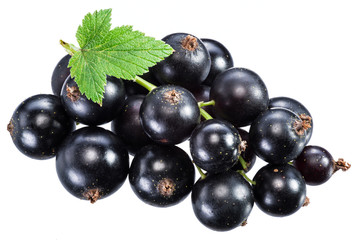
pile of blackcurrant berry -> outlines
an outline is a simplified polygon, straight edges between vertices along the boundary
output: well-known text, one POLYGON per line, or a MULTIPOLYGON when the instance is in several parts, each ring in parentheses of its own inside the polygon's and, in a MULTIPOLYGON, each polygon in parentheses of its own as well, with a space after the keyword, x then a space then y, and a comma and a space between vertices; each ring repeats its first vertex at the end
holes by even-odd
POLYGON ((319 185, 327 181, 339 169, 346 170, 351 166, 342 159, 335 161, 328 151, 321 147, 308 145, 313 131, 313 120, 309 111, 298 101, 288 97, 269 98, 266 86, 258 74, 248 69, 235 67, 229 51, 219 42, 209 39, 201 39, 187 33, 173 33, 161 39, 174 49, 174 53, 160 62, 139 78, 142 82, 127 81, 109 76, 106 85, 102 105, 93 102, 80 92, 77 84, 71 76, 68 66, 70 54, 61 59, 54 70, 51 83, 54 94, 39 94, 26 99, 15 110, 7 128, 16 147, 30 158, 43 160, 56 156, 56 168, 59 179, 66 190, 76 197, 94 202, 110 195, 119 189, 128 177, 132 189, 138 198, 151 206, 166 207, 175 205, 191 194, 192 208, 198 220, 208 228, 219 231, 226 231, 245 224, 255 202, 262 211, 273 216, 286 216, 294 213, 309 202, 306 193, 306 185, 319 185), (252 180, 245 175, 253 166, 257 157, 269 163, 257 172, 252 180), (176 144, 189 140, 190 156, 176 144), (111 122, 111 131, 99 126, 111 122), (199 172, 200 178, 195 180, 195 169, 199 172), (249 127, 248 133, 242 127, 249 127), (153 87, 144 88, 144 84, 153 87), (129 154, 133 156, 131 163, 129 154))

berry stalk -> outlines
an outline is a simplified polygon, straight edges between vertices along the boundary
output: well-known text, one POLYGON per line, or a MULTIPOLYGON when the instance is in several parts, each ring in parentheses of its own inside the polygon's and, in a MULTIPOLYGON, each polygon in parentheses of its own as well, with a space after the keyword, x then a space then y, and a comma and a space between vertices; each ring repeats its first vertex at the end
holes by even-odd
POLYGON ((203 109, 201 107, 199 108, 200 110, 200 114, 207 120, 213 119, 212 116, 203 109))
POLYGON ((157 87, 157 86, 154 85, 142 78, 138 76, 136 76, 134 80, 136 83, 145 88, 150 92, 151 91, 157 87))
POLYGON ((212 106, 216 105, 215 104, 215 101, 213 100, 205 102, 199 102, 199 107, 212 106))
POLYGON ((246 162, 240 154, 239 157, 240 158, 238 158, 241 165, 244 170, 247 170, 247 166, 246 162))
POLYGON ((204 120, 209 120, 214 118, 201 107, 203 107, 213 105, 215 105, 215 101, 214 100, 210 100, 212 101, 204 102, 203 101, 198 103, 199 108, 200 112, 200 114, 206 119, 204 120))
POLYGON ((201 179, 205 179, 206 178, 206 174, 203 172, 201 168, 194 163, 194 164, 198 171, 201 177, 201 179))
POLYGON ((243 176, 250 184, 255 185, 256 185, 256 182, 252 180, 245 174, 244 170, 238 170, 237 172, 243 176))

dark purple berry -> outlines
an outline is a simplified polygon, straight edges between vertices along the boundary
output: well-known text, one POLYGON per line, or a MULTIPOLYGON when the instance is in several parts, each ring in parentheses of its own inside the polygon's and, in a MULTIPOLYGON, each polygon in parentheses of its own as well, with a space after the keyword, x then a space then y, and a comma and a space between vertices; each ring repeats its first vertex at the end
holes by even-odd
POLYGON ((198 220, 207 227, 213 230, 220 231, 229 231, 243 224, 247 219, 254 205, 254 200, 252 188, 248 182, 237 172, 230 170, 230 171, 217 174, 212 174, 203 179, 199 179, 194 185, 191 196, 193 210, 198 220))
POLYGON ((196 88, 205 80, 209 73, 211 64, 210 55, 206 48, 200 39, 192 35, 185 33, 173 33, 161 39, 166 43, 170 45, 174 50, 174 53, 160 62, 152 68, 152 74, 161 84, 174 84, 190 89, 196 88))
POLYGON ((340 169, 347 170, 351 166, 342 159, 335 161, 330 153, 325 149, 319 146, 306 146, 303 150, 301 154, 295 159, 293 163, 295 167, 299 170, 308 185, 320 185, 326 182, 330 179, 334 172, 340 169))
POLYGON ((312 135, 313 127, 314 126, 313 119, 310 113, 303 104, 296 100, 291 98, 285 97, 278 97, 274 98, 271 98, 269 102, 269 109, 276 108, 284 108, 289 110, 295 113, 300 116, 307 116, 310 120, 311 118, 311 126, 312 127, 307 130, 306 139, 306 144, 309 142, 312 135))
POLYGON ((120 188, 124 182, 127 176, 129 168, 129 158, 128 153, 120 139, 112 132, 99 127, 85 127, 77 130, 67 137, 61 146, 56 157, 56 169, 60 181, 67 191, 76 197, 81 199, 88 200, 92 203, 100 199, 102 199, 112 194, 120 188))
POLYGON ((140 109, 140 116, 143 129, 150 138, 158 143, 172 145, 181 143, 189 138, 193 130, 200 121, 200 111, 196 100, 192 94, 187 90, 179 86, 171 85, 162 85, 152 90, 145 98, 140 109))
POLYGON ((210 86, 212 85, 212 83, 218 74, 234 66, 233 60, 231 55, 229 51, 225 47, 224 45, 219 42, 215 40, 211 39, 202 38, 201 40, 202 40, 206 48, 209 52, 211 60, 211 64, 210 71, 207 77, 203 83, 204 84, 210 86))
POLYGON ((259 114, 267 109, 269 100, 266 86, 259 76, 254 72, 250 70, 242 68, 231 68, 219 74, 216 78, 211 87, 210 94, 210 99, 215 101, 214 112, 216 118, 220 118, 228 121, 237 127, 247 126, 253 122, 253 121, 259 114))
POLYGON ((77 83, 69 76, 65 82, 62 89, 61 96, 61 100, 64 107, 66 111, 75 121, 83 124, 92 126, 99 125, 112 121, 119 113, 125 101, 125 90, 124 85, 122 80, 114 77, 107 77, 107 82, 102 102, 102 106, 88 99, 85 95, 80 93, 77 83))
POLYGON ((282 108, 273 108, 261 113, 255 120, 251 126, 249 134, 250 134, 250 144, 257 156, 269 163, 275 164, 288 162, 296 158, 302 151, 305 146, 306 140, 306 136, 311 125, 307 118, 301 118, 293 112, 282 108))
POLYGON ((148 145, 140 149, 136 154, 131 164, 129 176, 130 185, 135 194, 144 202, 153 206, 162 207, 168 207, 177 204, 187 197, 191 191, 195 177, 195 170, 190 158, 185 151, 175 146, 148 145))
POLYGON ((306 185, 304 180, 299 171, 289 164, 282 164, 276 165, 268 164, 259 170, 253 179, 256 183, 253 188, 254 191, 255 201, 258 207, 264 212, 272 216, 281 217, 291 215, 300 209, 306 201, 306 185))
POLYGON ((211 119, 200 123, 194 130, 190 139, 190 150, 194 163, 199 167, 211 173, 226 171, 228 170, 238 161, 241 149, 241 138, 236 128, 226 121, 217 119, 211 119))
POLYGON ((31 158, 40 160, 47 159, 54 157, 57 152, 59 146, 66 136, 75 129, 75 123, 66 113, 62 105, 60 100, 57 96, 46 94, 40 94, 31 97, 22 102, 15 110, 9 123, 7 128, 12 138, 13 142, 20 152, 31 158))

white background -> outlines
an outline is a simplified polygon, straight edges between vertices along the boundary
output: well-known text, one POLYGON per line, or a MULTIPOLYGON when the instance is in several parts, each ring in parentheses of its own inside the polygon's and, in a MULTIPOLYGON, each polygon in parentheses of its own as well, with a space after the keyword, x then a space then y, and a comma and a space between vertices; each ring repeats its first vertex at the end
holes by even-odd
MULTIPOLYGON (((358 199, 359 179, 359 102, 360 58, 360 8, 355 1, 263 1, 164 1, 104 1, 66 1, 2 1, 0 5, 1 53, 0 76, 2 88, 1 95, 1 112, 0 207, 0 231, 2 239, 56 239, 60 240, 81 239, 164 239, 231 239, 327 239, 357 239, 359 207, 358 199), (286 218, 269 217, 254 206, 247 225, 228 232, 215 232, 202 226, 193 213, 189 197, 174 207, 162 209, 143 204, 133 193, 127 180, 120 190, 110 197, 93 204, 75 198, 64 189, 57 178, 54 159, 43 161, 32 160, 19 153, 12 142, 6 127, 14 110, 22 100, 39 93, 51 93, 50 78, 55 65, 66 54, 59 43, 60 39, 77 45, 75 35, 78 26, 86 13, 105 8, 113 8, 112 26, 129 25, 158 39, 175 32, 187 32, 199 37, 213 38, 223 43, 231 52, 236 66, 249 68, 259 74, 267 86, 270 97, 287 96, 301 101, 310 111, 314 119, 314 131, 310 144, 323 146, 330 151, 334 158, 342 157, 353 165, 347 173, 339 172, 325 184, 317 187, 308 187, 308 195, 311 202, 309 206, 286 218)), ((251 178, 264 163, 258 159, 255 168, 248 174, 251 178)), ((185 149, 189 143, 183 143, 185 149)))

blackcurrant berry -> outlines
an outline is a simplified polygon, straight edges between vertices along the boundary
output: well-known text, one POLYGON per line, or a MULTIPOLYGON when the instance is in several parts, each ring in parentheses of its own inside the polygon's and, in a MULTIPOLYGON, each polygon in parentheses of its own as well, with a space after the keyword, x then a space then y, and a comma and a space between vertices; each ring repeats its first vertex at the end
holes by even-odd
POLYGON ((210 70, 211 62, 209 53, 200 39, 192 35, 185 33, 173 33, 161 39, 166 43, 170 45, 174 50, 174 53, 153 67, 152 72, 154 77, 162 84, 174 84, 190 89, 198 87, 206 78, 210 70))
POLYGON ((172 206, 182 201, 190 192, 194 183, 195 175, 194 167, 187 153, 181 149, 175 146, 169 146, 149 145, 140 149, 136 154, 131 164, 129 175, 129 180, 133 191, 142 201, 153 206, 162 207, 167 207, 172 206))
POLYGON ((253 188, 256 204, 262 211, 270 215, 281 217, 291 215, 300 209, 304 204, 306 197, 306 185, 304 180, 299 171, 289 164, 280 164, 276 165, 268 164, 260 169, 256 174, 253 180, 256 183, 253 188))
POLYGON ((200 121, 200 111, 196 100, 192 94, 187 90, 179 86, 171 85, 162 85, 152 90, 145 98, 140 109, 140 116, 142 125, 144 130, 150 137, 150 138, 159 143, 172 145, 180 143, 188 139, 190 136, 193 130, 200 121))
POLYGON ((111 130, 115 133, 121 138, 130 154, 134 155, 140 148, 153 142, 150 138, 144 131, 141 124, 140 117, 139 113, 141 105, 145 97, 144 95, 132 95, 127 98, 123 107, 120 112, 116 117, 111 123, 111 130))
POLYGON ((62 89, 61 96, 62 103, 65 109, 70 116, 77 122, 87 125, 100 125, 109 122, 115 118, 120 112, 125 100, 125 90, 124 85, 122 80, 114 77, 107 77, 107 81, 103 98, 102 105, 100 105, 88 99, 85 95, 80 93, 78 86, 74 80, 69 76, 65 82, 62 89))
POLYGON ((199 124, 194 130, 190 138, 190 150, 194 163, 199 167, 211 173, 225 171, 231 168, 238 160, 241 149, 241 138, 236 128, 226 121, 217 119, 210 119, 199 124))
POLYGON ((312 127, 307 130, 306 139, 306 144, 309 142, 312 135, 313 127, 314 126, 313 119, 310 113, 303 104, 296 100, 291 98, 285 97, 277 97, 275 98, 271 98, 269 101, 269 108, 284 108, 294 112, 295 113, 300 116, 300 115, 307 116, 311 121, 311 126, 312 127))
POLYGON ((212 174, 203 179, 199 179, 194 185, 191 196, 193 210, 198 220, 207 227, 213 230, 220 231, 227 231, 235 228, 241 225, 248 217, 254 205, 254 198, 251 185, 238 173, 229 169, 229 171, 217 174, 212 174))
POLYGON ((22 102, 15 110, 7 127, 14 143, 18 150, 27 156, 32 158, 41 160, 50 158, 55 156, 59 146, 66 136, 75 129, 75 123, 66 113, 62 105, 60 100, 57 96, 45 94, 40 94, 31 97, 22 102))
POLYGON ((220 118, 228 121, 237 127, 245 126, 251 124, 252 122, 259 114, 267 109, 269 100, 267 89, 264 83, 256 73, 250 70, 242 68, 231 68, 220 73, 216 78, 211 87, 210 94, 210 99, 215 101, 214 111, 216 118, 220 118))
POLYGON ((301 152, 305 146, 307 131, 311 126, 306 117, 302 118, 293 112, 282 108, 273 108, 275 109, 270 109, 260 114, 255 120, 251 126, 249 134, 250 134, 250 144, 253 148, 257 156, 269 163, 285 163, 295 159, 301 152))
POLYGON ((330 153, 325 149, 319 146, 306 146, 300 155, 295 159, 293 163, 294 167, 298 169, 304 178, 307 185, 320 185, 326 182, 330 179, 334 172, 340 169, 347 170, 350 166, 350 164, 346 163, 343 159, 339 159, 339 161, 335 161, 330 153))
POLYGON ((55 96, 60 96, 61 90, 64 83, 66 79, 70 74, 70 68, 68 68, 69 61, 71 57, 70 55, 65 55, 58 63, 54 69, 52 74, 51 83, 52 90, 55 96))
POLYGON ((224 45, 217 41, 212 39, 208 39, 202 38, 202 41, 209 52, 211 60, 211 64, 210 71, 207 77, 203 83, 204 84, 210 86, 212 85, 212 83, 218 74, 234 66, 233 60, 231 55, 227 48, 226 49, 224 45))
POLYGON ((61 146, 56 157, 56 169, 60 181, 67 191, 78 198, 88 200, 93 203, 99 199, 105 198, 119 189, 124 182, 127 176, 129 168, 129 156, 122 142, 114 133, 99 127, 85 127, 77 130, 67 137, 61 146))

